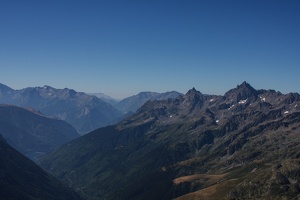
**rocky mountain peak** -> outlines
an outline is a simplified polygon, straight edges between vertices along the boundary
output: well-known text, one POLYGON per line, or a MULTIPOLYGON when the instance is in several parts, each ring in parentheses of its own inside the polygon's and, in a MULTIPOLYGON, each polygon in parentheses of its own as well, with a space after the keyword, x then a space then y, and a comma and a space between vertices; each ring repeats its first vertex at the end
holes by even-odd
POLYGON ((245 81, 244 80, 240 86, 252 86, 250 84, 245 81))
POLYGON ((190 112, 195 111, 195 112, 199 111, 202 107, 205 99, 203 94, 195 89, 196 88, 191 88, 183 97, 183 104, 185 108, 186 109, 190 112))
POLYGON ((198 91, 193 87, 193 88, 188 91, 185 96, 194 96, 197 95, 195 96, 204 95, 202 93, 198 91))
POLYGON ((198 91, 194 88, 196 87, 194 87, 188 91, 188 93, 191 92, 196 92, 198 91))
POLYGON ((194 100, 199 100, 199 99, 203 100, 203 96, 204 96, 201 92, 197 91, 194 87, 191 89, 184 95, 185 99, 194 100))
POLYGON ((237 86, 237 89, 244 90, 248 90, 255 91, 256 93, 256 91, 250 84, 245 81, 243 83, 237 86))
POLYGON ((236 103, 242 100, 245 100, 249 98, 253 98, 253 100, 256 100, 258 96, 258 92, 248 83, 245 80, 242 84, 238 85, 237 86, 236 88, 232 89, 225 93, 224 97, 228 100, 230 100, 236 103))

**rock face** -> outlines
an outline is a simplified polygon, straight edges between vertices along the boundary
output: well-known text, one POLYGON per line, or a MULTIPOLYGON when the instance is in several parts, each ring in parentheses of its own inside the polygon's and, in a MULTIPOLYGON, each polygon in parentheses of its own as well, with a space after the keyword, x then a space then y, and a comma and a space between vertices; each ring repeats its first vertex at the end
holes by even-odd
POLYGON ((83 192, 91 198, 100 199, 290 199, 300 195, 300 156, 299 152, 300 144, 300 101, 299 94, 291 93, 286 95, 270 90, 256 90, 245 82, 228 92, 224 96, 212 95, 205 95, 193 88, 184 95, 173 99, 148 101, 132 116, 115 125, 96 130, 45 156, 40 161, 42 167, 55 176, 76 188, 83 188, 83 192))
POLYGON ((2 134, 7 142, 12 146, 28 157, 34 160, 37 160, 37 156, 47 153, 57 148, 61 145, 74 139, 80 136, 74 128, 70 125, 64 121, 52 118, 47 117, 39 113, 34 112, 31 110, 29 110, 15 106, 9 105, 0 105, 0 134, 2 134))
POLYGON ((84 199, 72 190, 64 185, 59 181, 53 177, 48 174, 33 162, 14 149, 3 140, 3 137, 0 141, 0 194, 1 192, 0 198, 1 200, 14 199, 20 199, 31 200, 35 199, 64 200, 79 200, 84 199))
POLYGON ((173 91, 171 92, 162 93, 150 92, 142 92, 136 95, 126 98, 115 104, 114 105, 116 108, 124 113, 133 113, 137 111, 143 104, 149 100, 160 100, 173 99, 181 95, 180 93, 173 91))
POLYGON ((39 110, 46 115, 64 120, 71 124, 81 135, 96 129, 119 121, 122 117, 122 113, 107 103, 94 96, 88 95, 84 93, 75 91, 67 88, 63 89, 56 89, 49 86, 27 88, 20 90, 14 90, 4 85, 0 84, 0 103, 17 105, 21 107, 31 107, 39 110))

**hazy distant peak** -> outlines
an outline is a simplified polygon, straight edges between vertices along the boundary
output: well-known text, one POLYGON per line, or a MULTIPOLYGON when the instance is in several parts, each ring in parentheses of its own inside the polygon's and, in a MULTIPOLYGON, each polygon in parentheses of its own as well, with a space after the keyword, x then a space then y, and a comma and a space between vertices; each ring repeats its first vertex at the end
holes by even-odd
POLYGON ((113 99, 113 98, 103 93, 87 93, 90 95, 95 96, 99 98, 112 99, 113 99))
POLYGON ((143 98, 152 97, 159 94, 160 93, 155 92, 146 91, 142 92, 141 92, 136 95, 133 95, 139 98, 143 98))
POLYGON ((155 98, 157 100, 173 99, 177 98, 178 96, 183 95, 183 94, 176 91, 167 91, 169 92, 162 93, 157 95, 155 98))
POLYGON ((8 86, 1 83, 0 84, 0 89, 2 90, 3 89, 8 90, 12 90, 12 88, 8 87, 8 86))
POLYGON ((14 90, 11 88, 5 85, 0 83, 0 97, 3 98, 3 96, 4 96, 13 92, 14 90))
POLYGON ((87 93, 90 95, 100 99, 103 101, 112 105, 114 105, 120 101, 117 99, 115 99, 103 93, 87 93))
POLYGON ((128 97, 122 100, 115 105, 116 108, 124 112, 124 113, 129 112, 135 112, 146 102, 150 100, 158 100, 173 99, 182 94, 175 91, 174 91, 163 93, 152 92, 148 91, 144 91, 130 97, 128 97))

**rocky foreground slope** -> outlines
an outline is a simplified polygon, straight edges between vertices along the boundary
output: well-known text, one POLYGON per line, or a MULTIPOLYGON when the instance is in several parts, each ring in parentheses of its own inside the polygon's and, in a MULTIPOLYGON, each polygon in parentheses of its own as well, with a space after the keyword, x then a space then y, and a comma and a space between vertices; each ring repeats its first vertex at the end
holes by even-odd
POLYGON ((80 191, 91 199, 243 199, 296 199, 300 194, 300 96, 296 93, 282 94, 273 90, 257 90, 245 82, 221 96, 215 95, 204 95, 193 88, 184 95, 174 99, 159 101, 149 101, 134 115, 115 125, 99 129, 77 139, 44 157, 40 161, 42 167, 55 176, 80 191))
POLYGON ((42 199, 53 200, 80 200, 84 199, 81 197, 71 189, 63 184, 59 181, 53 177, 48 174, 33 162, 24 156, 9 145, 6 142, 0 134, 0 200, 38 200, 42 199))

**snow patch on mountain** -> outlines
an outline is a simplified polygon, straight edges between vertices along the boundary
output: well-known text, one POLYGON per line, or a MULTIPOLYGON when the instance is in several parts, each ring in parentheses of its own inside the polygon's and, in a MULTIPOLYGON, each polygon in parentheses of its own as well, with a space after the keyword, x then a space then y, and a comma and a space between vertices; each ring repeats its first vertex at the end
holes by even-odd
POLYGON ((247 99, 243 100, 241 100, 237 103, 241 104, 245 104, 247 101, 247 99))

